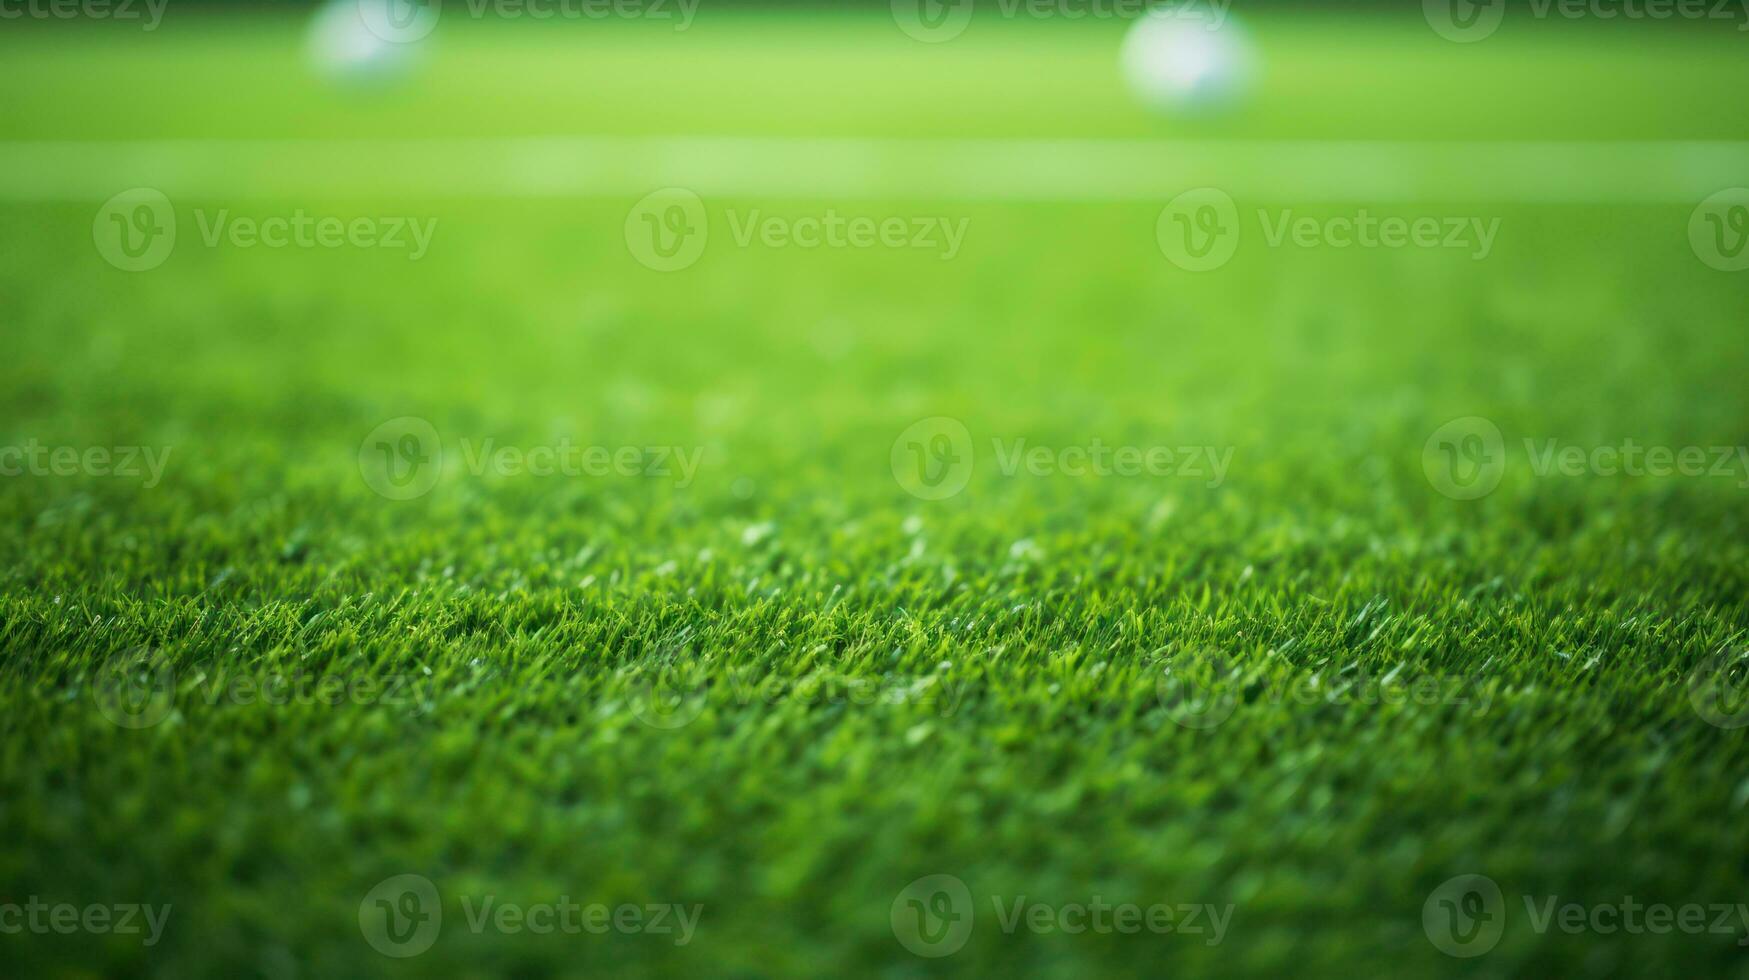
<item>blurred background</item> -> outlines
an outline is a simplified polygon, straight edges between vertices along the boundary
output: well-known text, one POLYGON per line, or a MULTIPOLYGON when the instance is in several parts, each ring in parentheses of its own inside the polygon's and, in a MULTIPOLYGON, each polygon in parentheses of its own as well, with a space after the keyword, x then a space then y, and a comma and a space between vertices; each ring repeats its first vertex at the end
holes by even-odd
POLYGON ((320 3, 0 1, 0 318, 0 447, 152 447, 164 468, 148 481, 33 471, 0 484, 0 901, 159 902, 175 909, 159 945, 113 934, 0 935, 0 971, 32 976, 1143 975, 1744 974, 1738 937, 1534 931, 1522 897, 1736 903, 1742 895, 1745 744, 1692 709, 1685 678, 1749 634, 1742 473, 1642 478, 1538 469, 1540 446, 1746 446, 1749 16, 1727 5, 1208 2, 730 3, 713 0, 354 0, 320 3), (704 905, 692 944, 468 930, 460 895, 533 903, 557 898, 704 905), (994 930, 990 897, 1235 904, 1224 942, 994 930), (734 702, 719 682, 732 671, 957 684, 952 711, 734 702), (1194 447, 1228 461, 1220 476, 1121 479, 1007 470, 991 449, 992 445, 1194 447), (202 695, 212 677, 297 672, 430 680, 414 705, 262 707, 202 695), (483 445, 680 448, 696 472, 554 479, 469 464, 483 445), (1265 701, 1264 685, 1406 672, 1482 686, 1488 710, 1265 701), (893 923, 910 884, 941 873, 968 884, 979 927, 952 956, 921 955, 893 923), (1245 702, 1218 730, 1176 725, 1159 685, 1192 649, 1242 664, 1245 702), (427 955, 385 954, 371 930, 375 889, 410 873, 437 883, 447 922, 427 955), (1450 954, 1424 910, 1465 874, 1499 882, 1510 923, 1478 960, 1450 954), (142 648, 175 679, 153 724, 132 729, 92 709, 91 677, 142 648), (688 664, 709 710, 669 730, 634 716, 642 669, 688 664), (936 494, 902 465, 916 428, 976 450, 957 490, 936 494), (1500 465, 1483 492, 1456 465, 1500 465))

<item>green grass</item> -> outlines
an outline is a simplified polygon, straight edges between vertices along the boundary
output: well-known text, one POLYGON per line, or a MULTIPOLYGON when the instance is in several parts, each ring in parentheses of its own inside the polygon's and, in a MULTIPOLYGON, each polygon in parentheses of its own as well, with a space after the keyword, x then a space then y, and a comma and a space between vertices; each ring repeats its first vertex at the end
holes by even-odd
MULTIPOLYGON (((734 198, 712 208, 966 218, 961 255, 740 248, 718 232, 696 266, 664 275, 635 262, 621 232, 631 200, 321 199, 177 198, 184 235, 169 263, 146 274, 113 270, 91 246, 96 199, 0 205, 1 444, 169 447, 162 484, 85 476, 0 478, 0 902, 170 903, 165 937, 0 935, 0 964, 17 976, 962 975, 1746 975, 1737 936, 1534 933, 1522 901, 1745 902, 1746 735, 1709 724, 1690 703, 1689 674, 1749 634, 1744 479, 1536 475, 1523 444, 1749 445, 1744 276, 1708 269, 1687 246, 1688 205, 1367 205, 1379 213, 1499 217, 1495 254, 1244 247, 1226 268, 1194 276, 1167 263, 1153 237, 1160 205, 734 198), (202 247, 193 210, 311 213, 438 217, 431 253, 202 247), (1023 438, 1031 444, 1230 447, 1226 480, 1003 475, 989 447, 1023 438), (1226 936, 1003 934, 991 901, 1233 904, 1226 936), (697 478, 472 476, 459 443, 535 446, 578 442, 700 450, 697 478), (463 903, 699 903, 695 937, 471 933, 463 903), (428 495, 390 502, 365 485, 356 454, 375 425, 402 415, 431 421, 452 467, 428 495), (1480 960, 1447 958, 1424 935, 1422 905, 1441 882, 1466 872, 1491 876, 1507 896, 1505 936, 1480 960), (930 415, 961 419, 976 440, 977 468, 963 494, 920 501, 895 482, 889 454, 904 428, 930 415), (1512 457, 1498 490, 1472 502, 1435 493, 1421 465, 1428 435, 1464 415, 1494 420, 1512 457), (424 956, 387 959, 361 936, 359 903, 380 880, 410 872, 443 893, 443 934, 424 956), (888 914, 908 882, 936 873, 967 883, 978 921, 963 951, 928 961, 899 945, 888 914), (212 693, 267 676, 407 679, 406 697, 266 706, 212 693), (101 711, 105 670, 143 647, 175 685, 157 725, 120 728, 101 711), (1428 704, 1281 695, 1392 674, 1460 693, 1428 704), (1213 679, 1233 712, 1211 729, 1179 725, 1172 682, 1213 679), (647 725, 634 706, 658 674, 685 693, 679 727, 647 725), (808 695, 804 683, 904 694, 870 702, 808 695)), ((708 18, 678 41, 622 26, 586 39, 490 24, 448 33, 419 83, 363 98, 310 85, 285 21, 168 22, 152 40, 65 29, 0 40, 23 92, 0 109, 6 139, 703 133, 922 136, 1175 136, 1125 102, 1112 69, 1114 27, 1004 24, 941 47, 910 44, 882 18, 708 18)), ((1729 32, 1524 29, 1469 48, 1430 39, 1411 21, 1257 19, 1257 34, 1307 81, 1267 86, 1247 116, 1187 132, 1259 138, 1742 139, 1743 42, 1729 32)))

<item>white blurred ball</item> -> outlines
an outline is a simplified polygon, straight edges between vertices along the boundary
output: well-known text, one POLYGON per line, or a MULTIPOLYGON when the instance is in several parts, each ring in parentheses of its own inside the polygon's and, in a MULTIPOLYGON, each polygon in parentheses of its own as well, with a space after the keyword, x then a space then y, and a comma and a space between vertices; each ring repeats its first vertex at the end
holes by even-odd
POLYGON ((386 11, 394 0, 329 0, 314 15, 308 34, 308 55, 317 74, 329 80, 349 84, 372 85, 395 81, 410 71, 418 46, 417 41, 397 41, 393 32, 381 28, 375 29, 367 22, 366 5, 386 11))
POLYGON ((1256 70, 1256 52, 1251 40, 1230 14, 1221 16, 1205 8, 1157 10, 1137 20, 1126 36, 1120 57, 1125 80, 1138 99, 1156 111, 1177 114, 1197 114, 1232 106, 1249 92, 1256 70))

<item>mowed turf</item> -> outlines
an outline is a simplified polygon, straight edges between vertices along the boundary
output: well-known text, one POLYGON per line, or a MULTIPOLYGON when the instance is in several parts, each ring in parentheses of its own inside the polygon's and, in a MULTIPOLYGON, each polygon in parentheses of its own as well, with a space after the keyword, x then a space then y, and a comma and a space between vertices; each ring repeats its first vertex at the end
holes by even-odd
MULTIPOLYGON (((1693 205, 1245 201, 1248 236, 1227 266, 1192 275, 1161 254, 1156 203, 990 203, 917 198, 712 198, 712 239, 696 265, 662 274, 637 262, 623 231, 637 195, 548 200, 348 195, 344 174, 323 199, 177 196, 180 241, 164 266, 132 275, 106 265, 91 237, 101 200, 13 199, 0 207, 1 444, 168 450, 161 480, 28 474, 0 479, 0 902, 170 904, 164 936, 0 934, 0 964, 17 976, 960 975, 1742 975, 1744 935, 1536 932, 1524 903, 1744 903, 1747 736, 1698 712, 1689 678, 1748 631, 1743 463, 1715 478, 1536 473, 1545 447, 1749 445, 1744 278, 1703 264, 1687 239, 1693 205), (1491 251, 1266 246, 1251 211, 1326 217, 1372 213, 1499 221, 1491 251), (289 215, 437 219, 429 251, 206 246, 196 217, 289 215), (816 216, 963 220, 960 250, 739 246, 726 216, 816 216), (702 905, 694 934, 545 934, 469 925, 484 898, 498 902, 702 905), (1222 934, 1004 931, 1003 914, 1024 903, 1232 906, 1222 934), (1018 439, 1030 447, 1203 447, 1227 461, 1222 478, 1003 472, 1018 439), (675 447, 698 463, 691 477, 472 473, 487 440, 495 447, 675 447), (1427 938, 1422 909, 1436 887, 1459 874, 1488 875, 1506 898, 1500 944, 1473 961, 1448 957, 1427 938), (392 960, 365 941, 359 905, 380 881, 426 876, 442 894, 443 930, 428 953, 392 960), (385 500, 361 474, 359 447, 382 422, 408 415, 431 423, 448 464, 428 494, 385 500), (1499 426, 1508 462, 1498 490, 1468 502, 1438 493, 1422 463, 1435 429, 1473 415, 1499 426), (894 442, 920 418, 963 422, 976 459, 963 493, 919 500, 894 478, 894 442), (894 900, 929 874, 963 880, 977 919, 963 950, 925 960, 894 935, 894 900), (108 681, 141 658, 168 685, 136 729, 114 723, 108 681), (1185 684, 1210 686, 1218 724, 1185 725, 1185 684), (1380 700, 1386 676, 1433 695, 1380 700)), ((423 74, 384 92, 340 94, 304 76, 295 19, 233 19, 177 10, 155 35, 54 29, 0 41, 27 97, 0 108, 8 140, 650 133, 1428 139, 1743 139, 1741 41, 1733 32, 1535 25, 1468 48, 1440 41, 1417 19, 1256 19, 1267 57, 1305 70, 1266 87, 1251 114, 1190 129, 1150 120, 1124 101, 1114 66, 1121 25, 996 23, 945 46, 916 45, 881 17, 701 17, 678 38, 637 24, 590 32, 447 21, 423 74)))

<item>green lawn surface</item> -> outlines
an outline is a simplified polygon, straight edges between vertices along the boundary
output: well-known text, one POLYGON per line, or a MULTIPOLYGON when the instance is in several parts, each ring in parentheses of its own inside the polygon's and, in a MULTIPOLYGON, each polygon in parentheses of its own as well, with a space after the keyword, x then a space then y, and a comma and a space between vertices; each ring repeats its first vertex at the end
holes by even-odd
MULTIPOLYGON (((1192 274, 1167 261, 1155 237, 1160 203, 713 198, 711 215, 938 217, 965 223, 961 250, 741 247, 720 223, 696 265, 658 273, 627 249, 628 198, 311 198, 177 197, 181 238, 161 268, 124 273, 93 248, 94 199, 0 203, 0 446, 151 447, 167 453, 161 481, 49 473, 0 477, 0 900, 171 905, 160 943, 128 935, 0 934, 6 975, 307 976, 1745 976, 1744 922, 1731 935, 1535 930, 1528 903, 1745 903, 1749 738, 1698 709, 1691 678, 1749 634, 1748 470, 1717 477, 1538 474, 1543 446, 1749 446, 1745 275, 1708 268, 1689 245, 1690 205, 1370 204, 1376 214, 1498 220, 1492 251, 1268 246, 1253 232, 1224 268, 1192 274), (235 215, 397 216, 437 222, 429 251, 206 245, 199 219, 235 215), (469 909, 495 902, 702 905, 693 936, 470 930, 469 909), (1225 936, 1004 931, 1001 917, 1025 902, 1231 905, 1225 936), (493 446, 678 447, 698 460, 693 478, 472 473, 469 455, 493 446), (1211 447, 1231 460, 1222 478, 1004 473, 1001 456, 1027 446, 1211 447), (442 896, 443 932, 423 956, 383 957, 361 934, 360 904, 383 879, 429 877, 442 896), (1449 957, 1429 940, 1422 911, 1440 884, 1468 873, 1499 883, 1507 922, 1497 946, 1474 960, 1449 957), (895 934, 892 909, 910 882, 937 874, 965 882, 977 919, 964 948, 937 960, 913 955, 895 934), (1436 429, 1469 416, 1498 426, 1507 460, 1498 489, 1474 501, 1439 493, 1422 458, 1436 429), (386 500, 358 459, 379 424, 412 415, 439 433, 446 468, 422 497, 386 500), (907 426, 940 415, 963 422, 977 457, 963 493, 922 500, 895 478, 907 426), (261 704, 252 683, 376 680, 399 693, 261 704), (114 679, 142 663, 165 682, 139 728, 115 724, 114 679), (1208 685, 1219 724, 1187 725, 1179 684, 1208 685), (1388 676, 1441 693, 1394 704, 1364 697, 1388 676)), ((883 16, 700 14, 689 31, 444 22, 421 69, 399 86, 357 93, 310 78, 296 20, 174 9, 157 32, 31 24, 0 35, 4 141, 667 134, 1425 140, 1741 140, 1744 34, 1667 26, 1513 24, 1485 44, 1448 44, 1416 17, 1259 15, 1248 21, 1272 67, 1254 101, 1236 116, 1191 124, 1148 117, 1123 92, 1114 62, 1122 25, 984 21, 946 45, 914 43, 883 16)), ((1300 216, 1352 216, 1354 205, 1284 203, 1300 216)))

